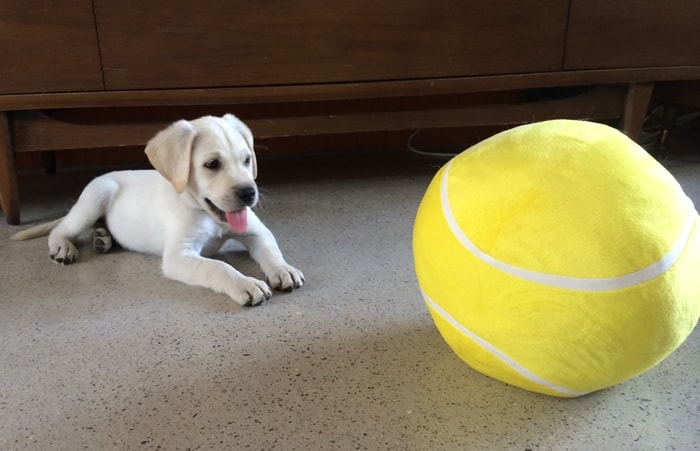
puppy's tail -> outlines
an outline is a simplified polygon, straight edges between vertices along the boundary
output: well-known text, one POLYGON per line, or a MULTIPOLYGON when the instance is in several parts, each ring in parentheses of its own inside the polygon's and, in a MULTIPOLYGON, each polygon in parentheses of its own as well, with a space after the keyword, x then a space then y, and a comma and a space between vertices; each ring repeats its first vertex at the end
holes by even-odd
POLYGON ((35 226, 22 231, 18 232, 11 236, 11 239, 17 241, 23 241, 28 240, 47 235, 51 232, 51 230, 59 224, 64 218, 60 218, 53 221, 35 226))

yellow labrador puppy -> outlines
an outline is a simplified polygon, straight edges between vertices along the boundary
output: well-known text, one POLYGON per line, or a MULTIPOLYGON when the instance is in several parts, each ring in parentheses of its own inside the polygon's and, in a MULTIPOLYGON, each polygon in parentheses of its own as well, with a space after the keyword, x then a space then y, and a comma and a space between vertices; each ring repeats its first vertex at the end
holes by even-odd
POLYGON ((180 120, 159 133, 149 141, 145 151, 155 170, 116 171, 98 177, 88 184, 66 217, 16 233, 12 239, 24 240, 49 234, 49 254, 52 260, 60 264, 69 264, 77 258, 78 252, 73 242, 79 234, 103 218, 115 240, 125 249, 160 255, 165 276, 188 284, 202 286, 226 294, 241 305, 257 305, 271 297, 270 287, 263 281, 242 274, 227 263, 210 258, 228 239, 234 239, 246 246, 251 256, 260 266, 270 286, 284 291, 303 286, 304 278, 302 272, 287 264, 272 233, 251 210, 259 199, 255 181, 257 170, 252 133, 246 125, 232 114, 221 117, 206 116, 192 121, 180 120))

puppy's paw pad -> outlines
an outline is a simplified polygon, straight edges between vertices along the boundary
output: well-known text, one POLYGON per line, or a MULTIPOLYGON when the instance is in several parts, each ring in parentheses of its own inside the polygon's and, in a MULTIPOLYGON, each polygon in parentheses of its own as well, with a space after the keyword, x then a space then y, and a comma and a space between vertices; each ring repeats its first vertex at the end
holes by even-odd
POLYGON ((113 239, 111 234, 107 228, 103 227, 99 227, 95 229, 93 239, 93 247, 97 252, 104 253, 108 252, 112 248, 113 244, 113 239))
POLYGON ((289 292, 293 291, 294 289, 302 287, 305 281, 304 275, 301 271, 289 265, 284 265, 274 269, 271 273, 267 275, 268 282, 270 286, 277 290, 289 292))

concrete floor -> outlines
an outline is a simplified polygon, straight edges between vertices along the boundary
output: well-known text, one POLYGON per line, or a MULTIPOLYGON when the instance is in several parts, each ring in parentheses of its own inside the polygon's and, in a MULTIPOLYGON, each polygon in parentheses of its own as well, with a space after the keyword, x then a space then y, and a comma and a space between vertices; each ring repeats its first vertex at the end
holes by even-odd
MULTIPOLYGON (((92 449, 251 449, 262 450, 359 449, 380 450, 487 449, 539 450, 550 449, 698 449, 700 445, 700 336, 697 329, 681 347, 657 367, 620 385, 577 399, 560 399, 520 390, 473 371, 444 344, 423 303, 414 277, 411 248, 412 223, 417 206, 439 163, 402 157, 383 161, 364 155, 354 158, 262 162, 260 183, 267 200, 259 214, 275 233, 289 262, 304 270, 308 284, 293 293, 278 294, 259 308, 239 308, 223 295, 162 278, 158 258, 121 251, 100 256, 84 246, 80 262, 65 268, 49 262, 45 238, 17 244, 8 237, 20 228, 0 225, 0 449, 63 450, 92 449)), ((23 223, 47 220, 63 213, 94 173, 71 171, 51 177, 29 173, 21 178, 23 223)), ((700 162, 672 161, 667 164, 698 205, 700 201, 700 162)), ((257 271, 245 255, 230 254, 225 257, 252 275, 257 271)))

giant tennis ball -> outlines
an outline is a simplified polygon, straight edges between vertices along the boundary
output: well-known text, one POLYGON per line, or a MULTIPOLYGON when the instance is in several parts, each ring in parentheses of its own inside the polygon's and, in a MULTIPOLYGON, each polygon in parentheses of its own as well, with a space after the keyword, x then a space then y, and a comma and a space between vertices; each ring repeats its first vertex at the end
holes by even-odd
POLYGON ((459 357, 476 370, 517 387, 554 396, 575 397, 610 386, 648 370, 674 351, 692 331, 700 314, 700 237, 697 211, 674 178, 633 141, 611 127, 582 121, 556 120, 517 127, 494 136, 461 153, 441 168, 427 189, 415 219, 413 241, 415 268, 424 299, 440 334, 459 357))

